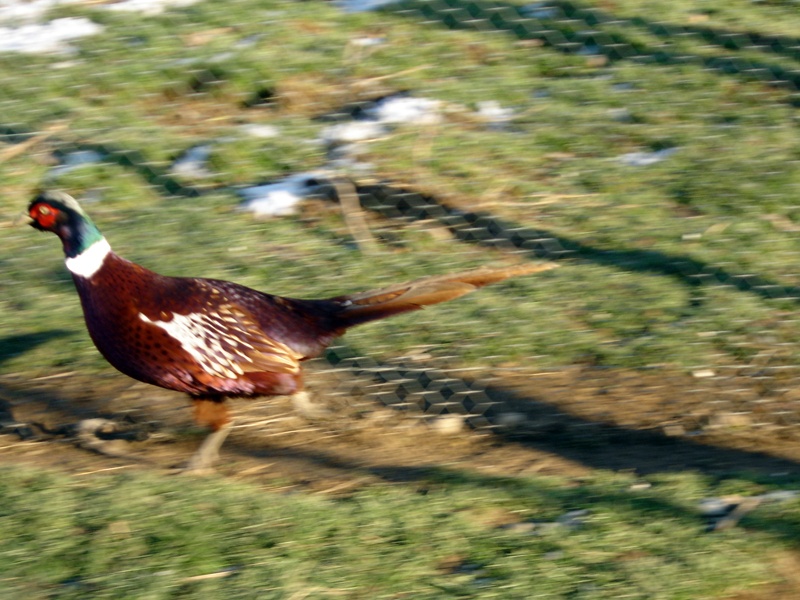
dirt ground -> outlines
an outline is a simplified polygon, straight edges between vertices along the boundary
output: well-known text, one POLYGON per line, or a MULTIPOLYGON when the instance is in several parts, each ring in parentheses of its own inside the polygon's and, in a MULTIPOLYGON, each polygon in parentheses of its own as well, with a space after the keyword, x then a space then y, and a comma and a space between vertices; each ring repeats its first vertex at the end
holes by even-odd
MULTIPOLYGON (((561 370, 531 373, 514 370, 494 374, 491 378, 469 378, 430 368, 332 366, 319 359, 307 365, 307 386, 313 397, 312 407, 298 408, 286 397, 231 401, 236 420, 234 429, 224 446, 218 470, 224 476, 316 490, 344 490, 378 480, 410 477, 428 466, 506 476, 541 473, 580 477, 595 468, 644 474, 687 469, 718 474, 735 472, 800 473, 800 429, 794 409, 796 393, 776 379, 733 374, 702 377, 661 371, 625 371, 576 366, 561 370), (448 398, 447 387, 468 392, 448 398), (470 404, 456 399, 480 397, 470 404), (386 369, 403 377, 386 377, 386 369)), ((205 433, 192 425, 190 405, 184 395, 141 384, 109 370, 109 374, 88 382, 75 372, 26 382, 7 375, 0 384, 0 462, 26 462, 78 472, 103 469, 170 469, 189 457, 205 433), (95 418, 109 419, 97 434, 81 441, 75 426, 95 418)))

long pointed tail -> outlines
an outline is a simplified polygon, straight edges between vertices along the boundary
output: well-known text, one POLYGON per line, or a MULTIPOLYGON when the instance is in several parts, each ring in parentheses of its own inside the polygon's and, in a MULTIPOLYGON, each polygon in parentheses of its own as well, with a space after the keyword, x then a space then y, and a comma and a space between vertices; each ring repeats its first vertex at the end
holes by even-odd
POLYGON ((454 299, 484 286, 510 278, 549 270, 558 267, 556 263, 540 263, 538 264, 525 264, 502 268, 485 268, 452 274, 424 278, 375 290, 338 297, 331 299, 341 306, 341 311, 335 315, 340 327, 345 328, 394 315, 420 309, 426 306, 454 299))

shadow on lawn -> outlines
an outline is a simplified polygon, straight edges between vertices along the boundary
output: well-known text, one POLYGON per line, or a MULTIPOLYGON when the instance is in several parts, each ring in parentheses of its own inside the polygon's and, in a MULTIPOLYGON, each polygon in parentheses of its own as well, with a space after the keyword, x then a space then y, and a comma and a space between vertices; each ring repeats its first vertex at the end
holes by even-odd
MULTIPOLYGON (((593 513, 609 511, 641 523, 677 519, 700 532, 707 529, 711 522, 699 512, 698 506, 673 502, 655 485, 638 492, 621 483, 617 492, 588 480, 574 479, 567 486, 531 475, 523 477, 487 474, 485 470, 474 470, 444 466, 426 466, 392 463, 370 464, 369 460, 353 460, 326 450, 324 444, 265 449, 235 435, 226 443, 225 452, 276 459, 298 460, 327 469, 341 470, 354 479, 360 474, 374 476, 388 482, 410 484, 422 495, 442 486, 482 488, 488 491, 501 490, 513 496, 529 499, 538 505, 543 501, 548 510, 561 514, 578 509, 593 513)), ((561 445, 553 441, 515 440, 515 444, 528 445, 579 461, 595 468, 614 470, 634 469, 643 475, 660 472, 698 471, 720 481, 732 477, 764 486, 766 490, 779 489, 782 483, 795 489, 800 473, 800 464, 793 461, 777 459, 763 454, 705 446, 688 440, 666 441, 623 428, 614 428, 616 434, 628 440, 622 453, 612 447, 607 449, 577 450, 568 444, 561 445), (714 465, 723 464, 740 464, 742 470, 728 469, 720 472, 714 465), (654 468, 654 457, 663 454, 665 469, 654 468), (777 469, 786 472, 786 476, 778 478, 771 476, 777 469)), ((775 518, 756 511, 744 517, 743 527, 768 533, 788 544, 797 545, 800 534, 800 523, 792 516, 775 518)))
MULTIPOLYGON (((656 429, 644 430, 596 421, 564 412, 555 402, 548 401, 547 394, 523 394, 493 385, 485 385, 445 372, 449 384, 464 389, 481 390, 489 400, 477 416, 491 424, 505 411, 523 412, 532 429, 494 429, 493 434, 498 444, 533 449, 560 456, 594 469, 636 473, 642 476, 658 473, 695 471, 720 480, 731 476, 775 489, 783 481, 796 482, 800 476, 800 463, 794 460, 772 456, 764 452, 719 447, 685 436, 668 436, 656 429), (774 473, 786 473, 785 477, 775 478, 774 473)), ((676 504, 661 495, 657 487, 637 493, 621 488, 619 493, 597 488, 591 483, 557 487, 551 481, 538 481, 536 476, 516 477, 441 466, 422 466, 385 460, 385 455, 372 462, 367 454, 358 460, 346 459, 328 447, 323 436, 303 446, 282 447, 279 436, 273 445, 262 436, 248 437, 247 429, 235 432, 224 445, 220 470, 226 472, 225 457, 237 454, 260 460, 296 459, 325 468, 341 470, 353 478, 359 473, 372 475, 388 481, 417 483, 419 491, 438 485, 484 487, 521 495, 537 494, 564 511, 572 509, 625 506, 630 513, 655 518, 679 518, 702 529, 704 520, 693 508, 676 504)), ((0 395, 34 400, 72 422, 101 415, 112 419, 125 416, 111 413, 106 401, 99 397, 75 397, 77 385, 57 387, 27 391, 20 383, 11 388, 0 384, 0 395)), ((398 381, 416 377, 419 390, 441 382, 435 369, 417 368, 413 373, 398 366, 372 362, 366 367, 356 362, 343 361, 337 366, 356 379, 379 375, 382 382, 393 379, 387 374, 398 369, 398 381)), ((800 524, 756 515, 747 518, 746 525, 795 543, 800 532, 800 524)), ((13 336, 0 341, 7 357, 61 335, 57 330, 40 336, 13 336)), ((112 466, 129 458, 103 458, 112 466)), ((186 425, 192 421, 188 407, 185 412, 186 425)), ((382 452, 377 443, 369 452, 382 452)), ((41 444, 56 443, 43 438, 41 444)))
MULTIPOLYGON (((525 397, 500 388, 486 387, 486 393, 495 404, 523 410, 532 422, 548 422, 554 425, 531 432, 497 430, 494 434, 499 443, 529 447, 566 457, 596 469, 631 470, 641 474, 693 470, 719 477, 731 473, 760 482, 770 473, 787 472, 796 477, 800 472, 800 463, 759 452, 717 447, 684 436, 669 437, 657 431, 645 431, 592 421, 561 412, 558 407, 538 397, 525 397)), ((386 216, 416 219, 435 219, 450 228, 459 240, 492 247, 524 249, 534 258, 560 260, 577 258, 630 271, 667 275, 689 286, 722 283, 766 299, 781 298, 800 299, 800 290, 756 276, 735 274, 695 259, 646 250, 603 250, 544 231, 507 223, 491 215, 449 207, 423 195, 381 186, 364 186, 359 189, 363 206, 386 216)), ((590 46, 613 61, 633 60, 664 64, 699 64, 725 74, 772 83, 785 82, 800 88, 799 72, 773 64, 759 63, 730 56, 675 55, 658 48, 649 48, 614 32, 589 32, 593 27, 575 28, 575 19, 592 26, 590 15, 602 20, 615 18, 568 3, 555 3, 572 22, 568 24, 554 19, 544 21, 528 17, 514 4, 452 0, 436 3, 407 2, 388 11, 420 14, 449 28, 474 28, 488 23, 521 39, 538 39, 565 52, 579 52, 590 46), (457 20, 455 9, 462 9, 467 19, 457 20)), ((320 450, 293 448, 280 450, 283 456, 292 456, 350 472, 365 471, 391 481, 419 482, 421 486, 442 483, 507 489, 519 494, 548 494, 566 507, 586 502, 587 492, 579 487, 554 489, 536 483, 536 479, 492 476, 443 467, 420 467, 412 465, 363 466, 320 450)), ((153 168, 136 152, 100 146, 81 145, 109 156, 108 160, 135 171, 166 195, 197 196, 200 192, 171 178, 166 171, 153 168)), ((649 494, 634 497, 629 492, 607 493, 592 496, 592 504, 627 505, 649 514, 698 520, 696 513, 649 494)), ((0 363, 67 333, 58 329, 38 334, 20 334, 0 339, 0 363)), ((733 35, 745 35, 756 44, 769 45, 774 53, 789 53, 782 38, 759 38, 756 34, 684 27, 685 32, 729 49, 735 49, 726 39, 733 35)), ((752 517, 754 526, 797 544, 800 524, 752 517)), ((224 451, 254 455, 257 451, 241 434, 230 437, 224 451)), ((630 23, 668 37, 675 34, 662 24, 634 18, 630 23)), ((62 406, 69 406, 69 398, 58 398, 62 406)))
POLYGON ((736 274, 694 258, 649 250, 612 250, 600 249, 569 238, 556 236, 548 231, 526 227, 504 221, 488 213, 451 207, 429 196, 399 188, 382 185, 368 185, 357 188, 362 206, 384 216, 414 220, 435 220, 449 228, 455 237, 461 241, 501 249, 526 250, 531 258, 552 260, 579 259, 628 271, 658 274, 672 277, 686 285, 721 284, 768 299, 790 299, 800 302, 800 287, 785 286, 757 275, 736 274))
POLYGON ((54 339, 62 338, 69 335, 69 331, 57 329, 35 333, 17 334, 0 338, 0 365, 13 357, 23 354, 42 344, 46 343, 54 339))
POLYGON ((610 62, 627 60, 656 65, 695 65, 726 75, 761 81, 770 85, 787 85, 800 90, 800 74, 796 69, 773 63, 756 62, 750 56, 693 54, 683 49, 676 49, 669 45, 650 46, 635 39, 642 28, 657 36, 678 39, 689 37, 695 39, 706 47, 710 44, 729 50, 746 49, 797 57, 796 40, 785 36, 769 36, 743 31, 730 31, 707 27, 693 27, 648 20, 641 17, 623 18, 572 2, 554 0, 524 6, 488 0, 442 0, 435 2, 423 0, 408 0, 386 6, 381 11, 441 25, 449 29, 505 32, 521 40, 533 40, 564 53, 603 56, 610 62))
MULTIPOLYGON (((380 363, 370 358, 337 358, 330 351, 326 358, 337 367, 350 372, 355 380, 373 379, 374 383, 368 386, 371 398, 399 411, 432 417, 449 413, 464 415, 466 422, 479 430, 491 431, 498 442, 534 448, 558 455, 593 468, 646 473, 694 470, 716 475, 753 470, 767 474, 790 472, 800 476, 800 462, 787 458, 779 458, 766 452, 721 447, 702 441, 704 429, 679 435, 667 435, 662 425, 673 423, 674 411, 701 407, 707 399, 716 398, 719 392, 710 382, 707 389, 701 389, 704 384, 688 376, 686 380, 652 372, 650 380, 643 378, 637 371, 588 368, 568 372, 567 385, 546 386, 541 383, 526 384, 523 391, 504 386, 502 380, 488 384, 445 370, 428 367, 417 362, 411 368, 398 363, 380 363), (635 417, 640 405, 649 400, 650 418, 657 424, 635 428, 617 425, 609 418, 603 422, 571 413, 561 405, 565 398, 581 394, 583 400, 597 405, 602 413, 603 403, 616 402, 605 392, 617 388, 629 404, 624 414, 635 417), (522 416, 523 426, 502 427, 503 417, 509 414, 522 416), (670 401, 694 393, 697 400, 682 407, 670 401)), ((747 427, 730 428, 731 438, 746 432, 747 427)), ((731 383, 738 391, 744 380, 731 383)), ((784 446, 793 446, 794 440, 786 438, 784 446)))
MULTIPOLYGON (((753 471, 765 475, 784 471, 800 476, 800 462, 762 452, 719 447, 685 435, 668 436, 659 427, 638 429, 597 421, 568 413, 557 404, 564 393, 571 394, 573 388, 561 393, 543 389, 541 393, 523 393, 495 384, 486 385, 458 374, 418 364, 411 368, 395 363, 389 364, 361 358, 340 358, 335 360, 329 356, 346 379, 352 377, 355 383, 374 380, 374 385, 368 386, 371 400, 380 402, 401 412, 411 408, 419 415, 423 409, 429 416, 450 412, 462 413, 476 429, 492 431, 498 443, 534 448, 564 457, 592 468, 647 473, 693 470, 718 475, 753 471), (501 416, 510 412, 523 415, 528 426, 521 428, 497 428, 501 416), (474 398, 454 407, 455 392, 466 398, 474 398)), ((114 418, 113 407, 107 403, 130 380, 122 374, 115 375, 106 382, 108 389, 101 393, 90 393, 77 398, 70 397, 82 387, 77 384, 29 387, 17 382, 0 390, 23 402, 27 397, 43 403, 72 422, 95 416, 114 418)), ((54 330, 38 334, 10 336, 0 340, 0 362, 52 339, 67 335, 63 330, 54 330)), ((586 387, 590 394, 615 383, 604 380, 586 387)), ((686 391, 668 382, 663 393, 680 395, 686 391)), ((184 396, 175 392, 175 406, 181 406, 184 396)), ((191 412, 187 406, 185 419, 187 426, 191 421, 191 412)), ((239 435, 233 435, 229 443, 233 448, 239 435)), ((638 389, 647 394, 647 381, 638 389)), ((742 428, 732 430, 732 437, 740 434, 742 428)), ((611 401, 600 395, 597 403, 611 401)), ((670 415, 664 413, 663 421, 669 421, 670 415)), ((233 400, 234 414, 239 401, 233 400)), ((697 387, 700 383, 694 380, 690 385, 697 387)))
MULTIPOLYGON (((714 483, 732 478, 751 482, 768 490, 795 488, 800 480, 800 462, 762 452, 720 447, 684 436, 667 436, 659 430, 642 430, 594 421, 565 413, 556 405, 539 398, 521 395, 499 387, 488 386, 484 389, 492 403, 492 409, 480 416, 492 421, 504 410, 524 411, 533 426, 533 432, 497 429, 492 432, 498 444, 534 449, 562 457, 594 469, 636 474, 641 477, 661 473, 697 472, 709 477, 712 496, 714 483), (537 429, 537 423, 547 424, 537 429)), ((543 500, 557 511, 587 509, 591 512, 607 510, 641 522, 677 519, 700 532, 712 524, 693 504, 674 503, 656 485, 638 492, 622 484, 617 492, 577 478, 569 485, 558 485, 533 475, 521 477, 487 474, 485 469, 456 468, 442 465, 424 466, 388 460, 386 456, 353 460, 326 448, 326 442, 282 446, 279 439, 271 449, 236 432, 226 443, 225 452, 260 458, 296 460, 327 469, 341 470, 354 479, 360 474, 368 474, 389 482, 411 484, 422 494, 443 485, 502 490, 512 495, 543 500)), ((778 519, 760 510, 745 516, 743 527, 765 532, 794 546, 800 538, 800 522, 791 513, 778 519)), ((377 365, 380 371, 379 383, 386 381, 386 373, 396 367, 392 365, 377 365)), ((435 380, 436 374, 419 369, 420 380, 435 380)), ((353 376, 363 377, 368 370, 350 366, 353 376)), ((461 379, 462 387, 474 386, 472 381, 461 379)), ((381 452, 379 447, 370 447, 369 453, 381 452)), ((466 454, 458 464, 469 463, 466 454)), ((403 379, 408 380, 408 372, 403 372, 403 379)))

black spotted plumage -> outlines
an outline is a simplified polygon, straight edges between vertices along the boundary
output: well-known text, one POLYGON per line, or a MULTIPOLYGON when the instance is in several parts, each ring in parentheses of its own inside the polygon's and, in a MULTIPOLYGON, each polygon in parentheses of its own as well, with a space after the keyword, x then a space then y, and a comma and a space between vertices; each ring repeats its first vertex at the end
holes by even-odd
POLYGON ((306 301, 275 297, 230 282, 206 279, 166 277, 147 270, 112 253, 92 279, 75 278, 89 332, 97 348, 111 364, 124 373, 139 380, 194 395, 229 396, 288 394, 300 389, 300 362, 319 354, 340 331, 335 316, 344 309, 338 301, 306 301), (195 323, 196 343, 191 347, 174 332, 188 319, 195 323), (224 352, 212 348, 214 340, 224 352), (195 355, 200 353, 206 358, 205 362, 195 355))
POLYGON ((212 463, 231 425, 225 398, 302 393, 301 361, 319 355, 331 341, 352 326, 459 297, 479 287, 511 277, 552 268, 551 264, 540 265, 526 264, 496 269, 484 269, 404 283, 382 289, 321 300, 301 300, 270 295, 231 282, 197 278, 170 277, 154 273, 115 254, 90 219, 73 198, 61 192, 44 192, 31 201, 28 211, 34 228, 55 233, 61 240, 82 306, 88 331, 98 350, 116 369, 140 381, 189 394, 194 401, 196 421, 214 430, 190 461, 190 469, 206 468, 212 463))

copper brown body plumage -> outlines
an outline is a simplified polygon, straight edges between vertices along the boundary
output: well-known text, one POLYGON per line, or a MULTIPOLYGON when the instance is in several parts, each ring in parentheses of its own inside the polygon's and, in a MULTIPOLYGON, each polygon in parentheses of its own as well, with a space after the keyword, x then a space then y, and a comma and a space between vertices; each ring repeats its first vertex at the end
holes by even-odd
POLYGON ((210 468, 231 425, 225 398, 302 393, 301 361, 317 356, 337 337, 353 326, 456 298, 478 288, 511 277, 553 268, 552 264, 528 264, 427 278, 376 290, 321 300, 303 300, 270 295, 228 281, 164 276, 148 270, 115 254, 87 215, 69 195, 59 192, 44 192, 32 200, 28 208, 32 227, 59 235, 79 295, 89 333, 100 353, 118 370, 138 380, 191 395, 194 405, 196 422, 213 430, 189 462, 189 470, 210 468))

